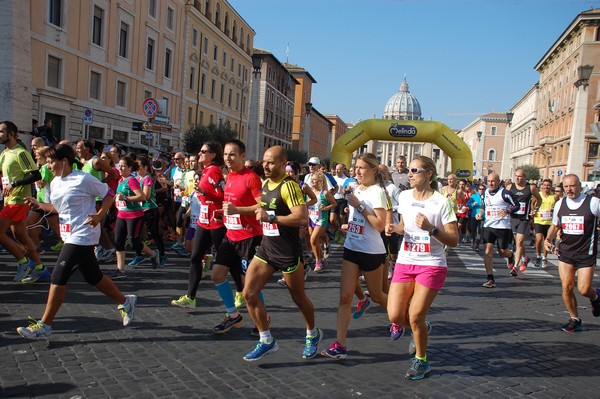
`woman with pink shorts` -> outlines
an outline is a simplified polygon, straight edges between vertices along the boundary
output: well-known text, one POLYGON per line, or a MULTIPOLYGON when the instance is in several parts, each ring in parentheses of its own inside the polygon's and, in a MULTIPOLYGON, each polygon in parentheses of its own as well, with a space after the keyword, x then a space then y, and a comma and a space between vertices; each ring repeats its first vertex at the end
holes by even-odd
POLYGON ((430 326, 426 319, 428 311, 435 297, 444 284, 447 268, 444 246, 455 247, 459 238, 456 215, 445 197, 437 191, 436 172, 436 165, 430 158, 423 156, 416 156, 409 166, 409 179, 412 189, 403 191, 398 202, 404 205, 397 211, 400 213, 399 224, 391 224, 386 227, 386 234, 397 233, 403 235, 403 241, 399 251, 388 295, 388 315, 392 324, 391 331, 393 340, 399 338, 403 333, 405 326, 411 328, 413 337, 408 353, 415 355, 405 377, 412 380, 423 379, 431 369, 426 354, 430 326))

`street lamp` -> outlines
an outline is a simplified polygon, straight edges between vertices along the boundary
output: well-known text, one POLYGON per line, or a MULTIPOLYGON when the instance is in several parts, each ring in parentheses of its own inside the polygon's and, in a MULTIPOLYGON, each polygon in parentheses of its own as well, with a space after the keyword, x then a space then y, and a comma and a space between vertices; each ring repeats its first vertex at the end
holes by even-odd
POLYGON ((477 136, 478 140, 481 140, 482 135, 482 131, 477 131, 477 136))
POLYGON ((310 119, 311 111, 313 106, 311 102, 306 102, 305 105, 305 115, 304 136, 304 140, 303 147, 305 147, 301 150, 307 151, 305 152, 310 153, 310 119))
POLYGON ((482 138, 483 132, 481 131, 477 131, 476 134, 478 139, 477 152, 479 154, 476 154, 477 160, 479 162, 481 162, 481 167, 479 168, 482 178, 484 177, 483 170, 483 148, 481 140, 482 138))
POLYGON ((585 89, 589 84, 589 80, 591 76, 594 67, 591 65, 587 64, 578 67, 578 76, 579 78, 574 84, 575 87, 578 88, 582 85, 585 89))
POLYGON ((514 113, 512 112, 507 112, 506 114, 507 120, 509 125, 511 125, 512 120, 514 116, 514 113))
POLYGON ((259 106, 261 69, 262 61, 261 55, 256 53, 251 56, 253 69, 252 90, 250 104, 250 109, 248 131, 247 154, 253 159, 258 159, 261 153, 261 142, 259 122, 259 117, 260 111, 259 106))

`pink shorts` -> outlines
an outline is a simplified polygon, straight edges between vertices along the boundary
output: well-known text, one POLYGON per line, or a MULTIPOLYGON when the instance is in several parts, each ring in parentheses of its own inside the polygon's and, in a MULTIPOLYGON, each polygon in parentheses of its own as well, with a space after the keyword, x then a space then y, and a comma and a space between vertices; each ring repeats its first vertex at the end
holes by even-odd
POLYGON ((430 289, 438 291, 443 287, 447 273, 447 267, 411 265, 396 263, 391 283, 397 283, 416 282, 430 289))

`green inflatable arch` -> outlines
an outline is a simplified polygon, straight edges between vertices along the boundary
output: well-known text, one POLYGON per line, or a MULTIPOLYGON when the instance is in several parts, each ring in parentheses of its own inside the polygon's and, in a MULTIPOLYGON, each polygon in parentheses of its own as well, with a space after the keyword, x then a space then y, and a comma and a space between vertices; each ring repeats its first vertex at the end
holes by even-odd
POLYGON ((379 119, 371 119, 360 122, 340 137, 333 146, 331 158, 332 163, 342 163, 350 166, 352 159, 352 153, 370 140, 410 142, 429 142, 435 144, 451 158, 452 164, 452 171, 457 177, 472 180, 473 172, 473 162, 471 150, 464 141, 460 138, 448 127, 442 123, 430 121, 418 121, 379 119))

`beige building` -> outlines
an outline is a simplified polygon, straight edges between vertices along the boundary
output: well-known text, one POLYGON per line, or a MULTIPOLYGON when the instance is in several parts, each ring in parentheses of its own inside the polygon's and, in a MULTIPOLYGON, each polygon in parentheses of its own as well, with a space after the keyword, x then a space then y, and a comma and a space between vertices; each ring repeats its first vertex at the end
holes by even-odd
POLYGON ((598 114, 600 107, 600 8, 580 13, 565 30, 545 54, 535 67, 540 74, 537 114, 536 145, 533 155, 533 162, 542 172, 543 177, 550 178, 556 183, 560 183, 560 176, 570 172, 580 176, 581 180, 592 180, 594 176, 594 161, 598 159, 598 143, 591 131, 590 124, 598 121, 598 114))
POLYGON ((3 96, 6 111, 2 118, 14 119, 23 131, 30 131, 32 119, 52 118, 54 134, 59 138, 74 140, 84 137, 94 139, 100 147, 112 139, 130 149, 180 147, 183 132, 194 123, 206 124, 228 121, 245 138, 245 123, 248 114, 250 56, 255 33, 225 0, 188 1, 182 0, 85 0, 79 1, 32 0, 28 1, 6 1, 0 20, 12 32, 3 43, 9 62, 0 69, 0 83, 16 88, 3 96), (171 130, 156 134, 148 141, 144 133, 132 130, 132 123, 149 120, 143 113, 143 102, 150 97, 157 100, 159 113, 154 120, 171 125, 171 130))
POLYGON ((537 108, 538 98, 538 84, 536 84, 509 110, 513 115, 508 131, 509 135, 509 139, 505 142, 504 161, 502 171, 502 177, 507 178, 512 177, 514 173, 520 166, 527 165, 533 165, 533 154, 540 148, 536 143, 537 108))

